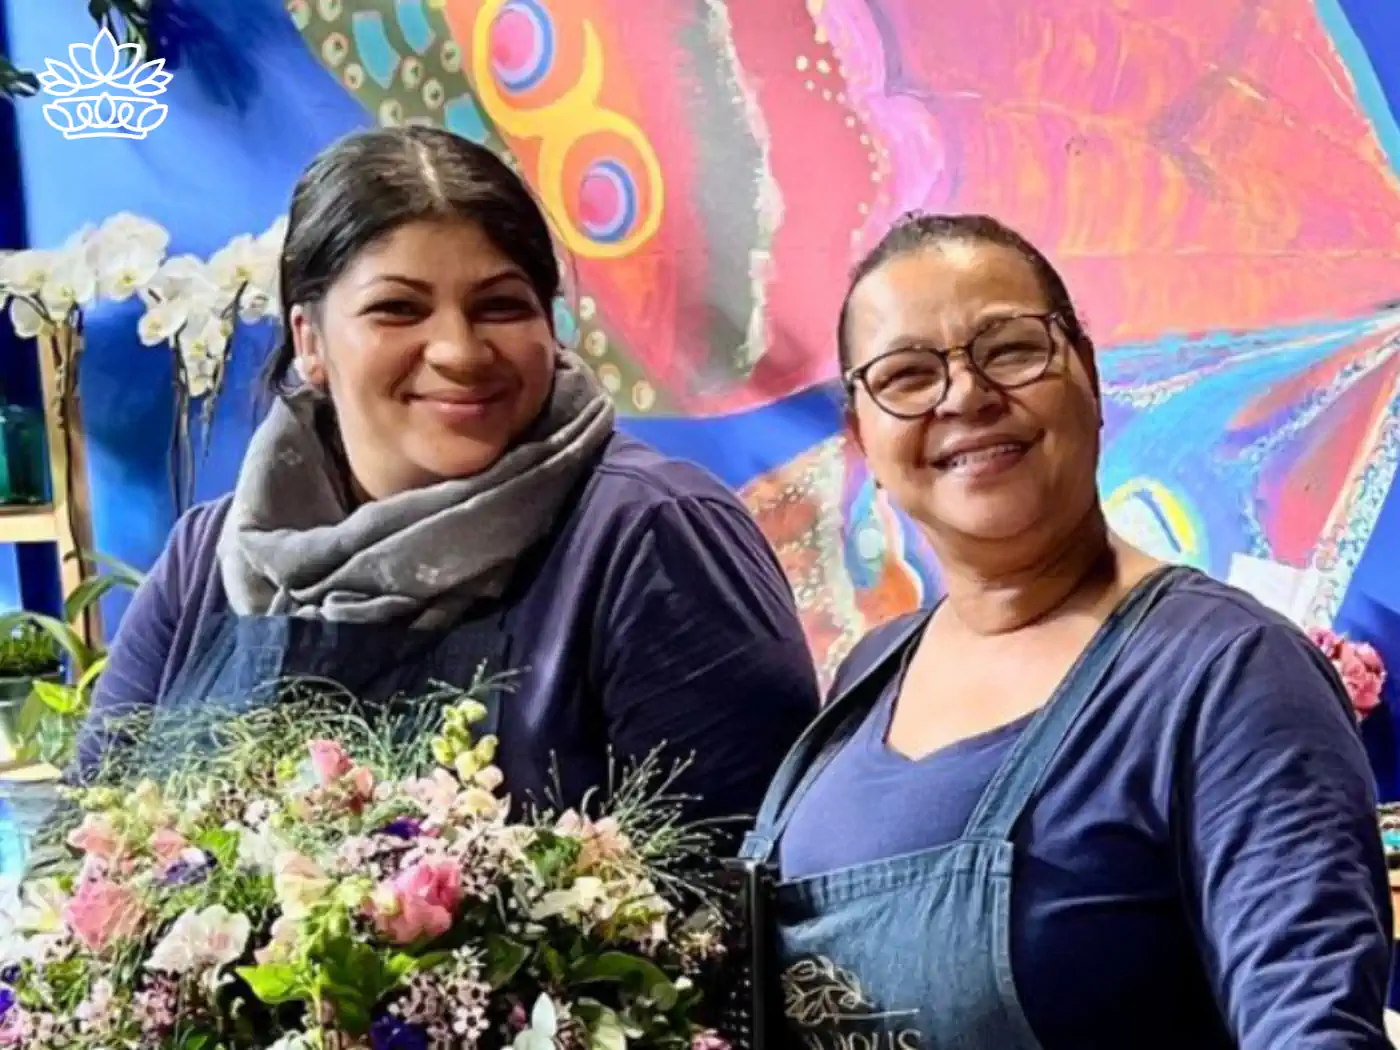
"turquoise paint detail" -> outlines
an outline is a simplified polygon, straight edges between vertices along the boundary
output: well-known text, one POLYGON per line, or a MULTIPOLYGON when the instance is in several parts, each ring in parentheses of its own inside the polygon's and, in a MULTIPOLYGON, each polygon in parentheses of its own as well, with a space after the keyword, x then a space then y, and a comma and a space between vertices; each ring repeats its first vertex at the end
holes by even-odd
POLYGON ((399 27, 406 42, 420 55, 426 52, 433 42, 435 35, 425 9, 423 0, 396 0, 396 15, 399 27))
POLYGON ((462 95, 448 101, 444 108, 445 123, 448 130, 479 144, 485 144, 489 134, 487 126, 478 106, 470 95, 462 95))
POLYGON ((1390 102, 1377 76, 1366 48, 1358 37, 1339 0, 1316 0, 1317 13, 1335 48, 1350 74, 1354 84, 1357 98, 1394 170, 1400 175, 1400 128, 1391 109, 1390 102))
POLYGON ((352 16, 352 34, 360 62, 368 76, 385 89, 391 87, 401 56, 389 41, 382 13, 373 11, 359 11, 352 16))

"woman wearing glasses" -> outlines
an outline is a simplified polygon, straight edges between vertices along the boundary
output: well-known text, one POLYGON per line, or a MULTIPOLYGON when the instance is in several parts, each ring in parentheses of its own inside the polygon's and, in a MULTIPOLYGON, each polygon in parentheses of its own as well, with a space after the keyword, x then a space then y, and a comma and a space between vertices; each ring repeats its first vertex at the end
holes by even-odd
POLYGON ((912 216, 903 220, 856 270, 838 332, 851 429, 881 487, 922 529, 937 556, 947 596, 933 608, 874 630, 846 661, 828 707, 780 772, 744 855, 776 867, 775 914, 784 1011, 797 1043, 833 1050, 1211 1050, 1329 1050, 1389 1047, 1381 1025, 1390 961, 1390 906, 1370 773, 1340 681, 1301 633, 1242 593, 1193 570, 1162 565, 1109 531, 1095 485, 1103 414, 1093 350, 1062 280, 1041 252, 990 218, 912 216))

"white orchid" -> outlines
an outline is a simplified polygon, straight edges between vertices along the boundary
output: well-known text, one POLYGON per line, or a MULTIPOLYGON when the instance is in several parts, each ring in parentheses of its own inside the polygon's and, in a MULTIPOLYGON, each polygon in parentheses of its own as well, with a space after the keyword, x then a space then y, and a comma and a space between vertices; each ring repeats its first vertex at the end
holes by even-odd
POLYGON ((125 301, 155 278, 164 259, 170 240, 169 232, 154 222, 128 213, 119 213, 106 220, 96 235, 96 266, 101 296, 117 301, 125 301))
POLYGON ((187 911, 180 915, 153 950, 145 965, 150 970, 179 975, 194 973, 230 964, 242 955, 251 932, 251 922, 245 914, 231 912, 222 905, 213 905, 199 912, 187 911))
POLYGON ((541 994, 532 1008, 529 1025, 516 1036, 513 1044, 514 1050, 556 1050, 556 1041, 559 1031, 559 1011, 548 995, 541 994))
POLYGON ((147 308, 138 325, 138 336, 144 345, 154 346, 173 341, 183 330, 191 327, 202 330, 207 319, 221 310, 224 298, 202 261, 195 256, 186 254, 167 259, 139 292, 147 308))
POLYGON ((21 338, 32 338, 48 334, 55 327, 44 313, 29 300, 15 297, 10 303, 9 309, 11 324, 17 336, 21 338))

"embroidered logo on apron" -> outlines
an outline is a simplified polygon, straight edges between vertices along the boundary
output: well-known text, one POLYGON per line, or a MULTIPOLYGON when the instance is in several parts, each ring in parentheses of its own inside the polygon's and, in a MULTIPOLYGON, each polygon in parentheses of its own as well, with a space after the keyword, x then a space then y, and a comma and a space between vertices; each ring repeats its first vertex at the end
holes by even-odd
POLYGON ((917 1010, 898 1011, 882 1010, 868 999, 855 975, 823 957, 808 957, 794 963, 782 973, 784 1013, 809 1050, 921 1050, 920 1032, 909 1023, 919 1014, 917 1010))

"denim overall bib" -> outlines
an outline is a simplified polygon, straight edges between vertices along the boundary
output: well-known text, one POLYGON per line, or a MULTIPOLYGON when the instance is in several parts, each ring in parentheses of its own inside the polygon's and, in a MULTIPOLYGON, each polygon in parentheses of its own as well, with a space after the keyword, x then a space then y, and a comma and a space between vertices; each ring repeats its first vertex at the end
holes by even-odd
MULTIPOLYGON (((772 900, 774 957, 779 974, 788 1045, 813 1050, 1040 1050, 1015 993, 1010 954, 1010 904, 1015 861, 1013 831, 1057 750, 1114 659, 1179 570, 1165 568, 1140 583, 1107 620, 1049 702, 1032 719, 981 797, 960 839, 935 848, 776 885, 772 900)), ((866 674, 830 704, 781 768, 742 852, 746 859, 771 865, 797 799, 873 707, 905 649, 928 620, 925 615, 903 629, 866 674)))
MULTIPOLYGON (((310 686, 346 692, 372 707, 396 697, 411 699, 429 694, 444 684, 466 688, 481 669, 492 675, 508 670, 511 647, 504 606, 493 603, 491 608, 441 631, 416 630, 406 625, 333 622, 281 615, 243 616, 228 614, 215 620, 158 703, 151 739, 161 740, 160 723, 169 720, 192 720, 202 714, 238 714, 275 701, 280 690, 291 679, 307 679, 310 686)), ((480 698, 489 713, 477 729, 481 735, 496 732, 499 720, 497 689, 480 698)))

